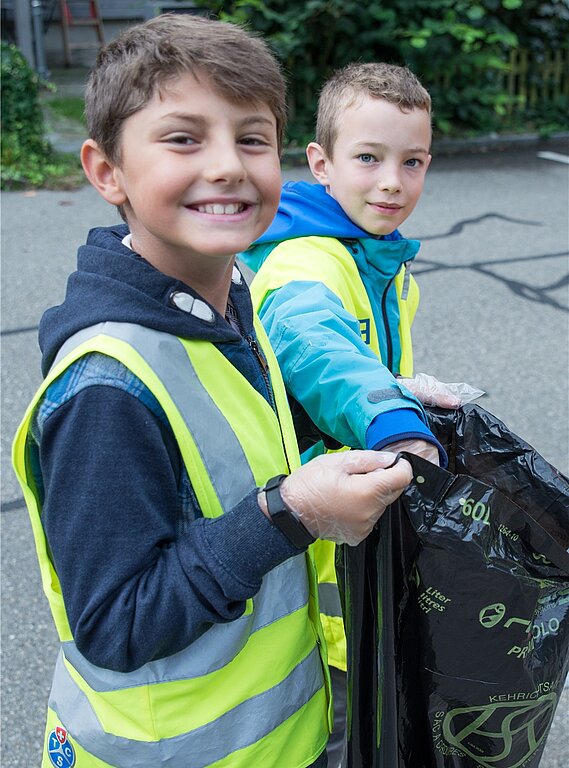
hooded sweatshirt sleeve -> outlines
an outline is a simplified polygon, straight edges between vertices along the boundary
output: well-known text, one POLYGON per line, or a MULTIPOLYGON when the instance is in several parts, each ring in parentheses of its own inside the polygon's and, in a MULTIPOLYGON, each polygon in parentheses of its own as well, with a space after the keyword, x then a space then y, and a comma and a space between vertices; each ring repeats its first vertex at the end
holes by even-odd
MULTIPOLYGON (((182 650, 214 624, 231 621, 245 613, 246 601, 258 592, 264 574, 299 552, 259 510, 254 489, 218 519, 203 519, 181 458, 180 451, 161 406, 139 379, 118 360, 95 353, 81 357, 50 385, 36 413, 32 430, 39 460, 38 487, 43 487, 42 521, 55 568, 61 583, 69 620, 78 648, 91 663, 123 673, 182 650)), ((128 228, 120 226, 93 229, 78 254, 77 270, 70 275, 64 302, 43 314, 39 334, 44 374, 49 370, 63 343, 79 331, 103 322, 131 323, 182 338, 208 341, 216 346, 259 393, 269 400, 268 383, 247 339, 254 333, 252 308, 248 289, 238 272, 232 277, 230 296, 243 332, 236 331, 219 313, 196 315, 171 299, 181 293, 202 299, 191 287, 159 271, 128 246, 128 228)))
MULTIPOLYGON (((56 571, 60 580, 71 627, 78 649, 95 665, 127 673, 152 660, 181 651, 213 624, 231 621, 244 613, 246 600, 258 593, 264 573, 298 552, 259 510, 254 490, 233 509, 217 519, 202 518, 190 487, 181 488, 184 478, 179 451, 170 430, 149 393, 136 396, 116 386, 89 385, 63 398, 47 391, 41 422, 40 458, 45 497, 42 520, 56 571)), ((70 380, 77 382, 77 372, 70 369, 70 380)), ((108 382, 113 372, 105 372, 108 382)))

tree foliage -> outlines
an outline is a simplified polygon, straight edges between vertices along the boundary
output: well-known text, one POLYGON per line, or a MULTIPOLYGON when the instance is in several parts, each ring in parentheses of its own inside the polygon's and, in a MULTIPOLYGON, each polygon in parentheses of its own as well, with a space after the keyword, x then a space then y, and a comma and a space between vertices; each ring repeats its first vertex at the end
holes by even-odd
POLYGON ((220 18, 245 25, 261 33, 270 43, 288 74, 291 117, 290 137, 303 143, 312 133, 318 90, 332 71, 352 61, 380 60, 406 65, 418 75, 433 96, 435 128, 445 134, 467 130, 477 131, 500 130, 510 97, 505 91, 501 75, 507 66, 509 50, 521 44, 534 46, 564 45, 569 37, 569 9, 567 0, 552 0, 546 3, 534 0, 372 0, 364 5, 358 0, 196 0, 220 18))
POLYGON ((30 66, 16 45, 1 40, 0 72, 2 113, 1 126, 1 187, 6 188, 40 186, 48 182, 56 183, 57 178, 67 177, 72 170, 77 171, 78 160, 56 154, 45 137, 44 119, 39 97, 41 84, 38 75, 30 66))
POLYGON ((2 162, 11 166, 16 159, 44 154, 46 150, 44 138, 44 124, 38 96, 39 90, 39 79, 36 73, 32 70, 19 50, 14 45, 1 41, 1 84, 2 118, 1 128, 2 140, 2 162))

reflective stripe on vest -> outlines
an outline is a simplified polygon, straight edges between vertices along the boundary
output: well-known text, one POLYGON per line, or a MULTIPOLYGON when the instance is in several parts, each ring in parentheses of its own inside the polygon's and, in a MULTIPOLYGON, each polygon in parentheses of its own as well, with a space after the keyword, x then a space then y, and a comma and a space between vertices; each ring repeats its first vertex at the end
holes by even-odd
MULTIPOLYGON (((308 237, 302 239, 302 248, 295 239, 282 242, 273 249, 252 282, 251 293, 255 309, 259 311, 268 293, 296 280, 313 280, 322 283, 340 299, 344 308, 358 320, 369 319, 369 326, 365 341, 381 362, 378 334, 370 301, 355 260, 347 248, 336 238, 308 237)), ((329 664, 346 671, 346 643, 335 569, 335 545, 331 542, 318 541, 312 546, 318 574, 321 619, 328 648, 329 664)), ((404 376, 413 376, 413 360, 411 336, 411 325, 418 306, 419 292, 416 282, 406 268, 402 267, 394 279, 399 311, 399 333, 401 349, 399 372, 404 376)))
POLYGON ((321 582, 318 587, 320 611, 328 616, 342 618, 342 613, 341 602, 339 596, 338 589, 333 585, 335 584, 321 582))
MULTIPOLYGON (((322 690, 322 666, 317 647, 296 666, 284 681, 270 690, 248 699, 213 721, 205 724, 191 734, 181 734, 156 741, 140 741, 109 733, 101 740, 100 725, 88 697, 79 691, 60 655, 57 662, 49 705, 63 723, 82 722, 82 738, 69 726, 65 726, 84 749, 115 768, 151 768, 165 764, 170 768, 204 768, 230 756, 232 766, 264 766, 272 763, 257 762, 254 756, 241 763, 233 753, 267 737, 284 722, 297 714, 299 709, 322 690)), ((302 739, 305 731, 305 721, 300 719, 295 732, 291 730, 290 739, 302 739)), ((279 768, 282 763, 274 762, 279 768)))
MULTIPOLYGON (((147 663, 143 667, 128 674, 128 686, 152 685, 158 680, 178 680, 196 678, 218 670, 227 665, 243 648, 249 636, 263 628, 303 608, 309 599, 309 589, 306 581, 299 581, 295 574, 298 568, 297 560, 293 558, 274 568, 270 575, 278 583, 287 583, 289 588, 273 598, 270 594, 272 580, 266 577, 254 601, 260 606, 252 612, 226 624, 213 626, 187 648, 172 656, 147 663)), ((124 674, 118 677, 115 672, 95 666, 86 660, 80 653, 73 642, 63 643, 62 651, 66 660, 77 670, 92 689, 101 692, 119 690, 125 687, 124 674)))
POLYGON ((26 440, 32 413, 44 390, 77 358, 94 350, 117 358, 138 376, 158 399, 171 424, 204 516, 214 517, 233 507, 243 496, 278 472, 288 472, 299 464, 293 428, 280 373, 261 326, 257 323, 257 335, 268 360, 278 414, 211 343, 185 340, 130 324, 106 323, 81 332, 67 342, 24 418, 14 445, 14 462, 30 511, 43 580, 63 646, 55 673, 49 707, 80 748, 117 768, 166 764, 172 768, 198 765, 243 766, 267 763, 264 754, 278 755, 294 741, 292 764, 304 765, 310 756, 316 757, 325 745, 330 711, 316 639, 321 633, 317 611, 315 577, 310 556, 300 555, 281 564, 264 577, 261 589, 253 599, 251 612, 230 623, 214 625, 185 651, 148 664, 133 673, 118 673, 93 666, 80 654, 61 615, 62 600, 59 583, 49 559, 40 519, 40 508, 26 464, 26 440))

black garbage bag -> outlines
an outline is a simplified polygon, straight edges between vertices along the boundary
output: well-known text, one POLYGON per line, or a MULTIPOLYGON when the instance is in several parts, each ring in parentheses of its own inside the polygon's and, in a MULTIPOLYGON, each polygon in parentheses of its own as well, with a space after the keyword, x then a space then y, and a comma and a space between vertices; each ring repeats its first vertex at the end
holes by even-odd
POLYGON ((431 427, 449 454, 449 472, 409 454, 415 478, 406 493, 384 514, 372 535, 356 548, 338 547, 337 565, 348 643, 348 767, 353 768, 537 768, 569 667, 569 481, 493 415, 474 404, 455 411, 430 410, 431 427))

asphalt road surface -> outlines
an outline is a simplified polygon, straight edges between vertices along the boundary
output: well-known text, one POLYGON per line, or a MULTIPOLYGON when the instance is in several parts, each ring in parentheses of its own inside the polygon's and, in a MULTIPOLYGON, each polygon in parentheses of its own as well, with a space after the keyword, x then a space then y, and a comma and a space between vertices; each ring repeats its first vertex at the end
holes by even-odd
MULTIPOLYGON (((537 146, 504 152, 434 159, 422 199, 402 232, 424 242, 413 270, 421 286, 422 302, 414 327, 415 369, 436 375, 441 380, 471 383, 487 391, 480 404, 495 414, 565 474, 569 474, 569 219, 568 145, 547 146, 544 155, 537 146)), ((76 250, 90 227, 115 223, 118 215, 88 186, 73 192, 4 193, 2 201, 2 514, 2 596, 2 675, 1 682, 2 728, 1 765, 5 768, 33 768, 39 766, 46 704, 57 644, 46 601, 42 593, 30 527, 20 491, 10 466, 10 443, 27 404, 40 381, 37 324, 43 310, 63 299, 67 274, 74 268, 76 250)), ((540 768, 560 768, 569 764, 569 692, 567 687, 560 702, 540 768)), ((286 172, 286 178, 309 178, 305 170, 286 172)))

